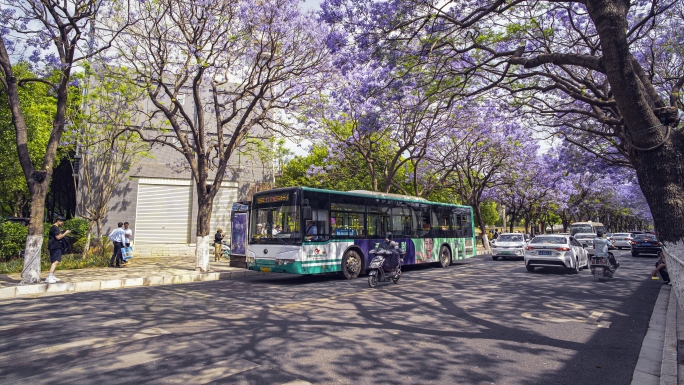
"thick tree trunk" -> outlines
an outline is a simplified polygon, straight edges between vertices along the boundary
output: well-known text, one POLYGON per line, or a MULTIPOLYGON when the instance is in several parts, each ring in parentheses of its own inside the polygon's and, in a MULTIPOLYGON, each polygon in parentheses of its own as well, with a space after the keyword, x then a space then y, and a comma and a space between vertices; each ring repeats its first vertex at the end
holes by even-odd
MULTIPOLYGON (((672 262, 678 259, 684 261, 684 134, 662 124, 654 112, 654 107, 661 107, 664 103, 647 92, 648 85, 643 84, 635 71, 633 57, 630 51, 626 36, 627 26, 626 16, 631 2, 624 0, 588 0, 587 8, 600 36, 603 58, 602 62, 606 70, 606 74, 619 109, 625 123, 623 138, 629 150, 629 159, 636 171, 640 186, 651 210, 656 230, 661 241, 663 241, 665 254, 670 256, 672 262)), ((679 294, 684 288, 684 275, 673 274, 672 279, 679 294)), ((679 295, 680 306, 684 306, 684 296, 679 295)))
POLYGON ((87 231, 86 240, 84 246, 84 248, 82 254, 82 259, 86 259, 87 257, 90 246, 91 241, 91 237, 93 229, 93 221, 89 221, 89 226, 87 231))
POLYGON ((475 204, 472 206, 475 211, 476 218, 478 222, 478 227, 480 228, 482 236, 483 247, 484 247, 486 251, 490 252, 490 246, 488 241, 488 237, 486 233, 486 227, 482 218, 480 205, 479 204, 475 204))
POLYGON ((21 274, 22 284, 27 284, 40 283, 41 279, 40 275, 41 269, 41 252, 44 236, 44 210, 49 178, 47 178, 40 183, 34 180, 30 182, 31 199, 30 214, 30 220, 28 228, 28 234, 25 247, 23 268, 21 274))
POLYGON ((603 64, 617 104, 625 122, 624 139, 630 149, 629 158, 636 171, 639 183, 653 215, 655 226, 661 240, 674 245, 684 243, 684 137, 681 133, 663 126, 653 111, 654 106, 661 105, 662 101, 650 99, 645 87, 637 75, 633 66, 633 58, 628 45, 626 33, 627 26, 626 17, 630 5, 629 1, 621 0, 603 1, 593 0, 587 2, 587 7, 600 35, 603 54, 603 64), (640 150, 634 147, 654 149, 648 151, 640 150))
POLYGON ((212 211, 213 197, 208 195, 205 190, 204 194, 200 193, 198 197, 197 231, 196 234, 196 249, 195 253, 196 261, 196 270, 203 272, 207 272, 209 269, 209 263, 210 255, 209 250, 210 238, 210 223, 212 211))

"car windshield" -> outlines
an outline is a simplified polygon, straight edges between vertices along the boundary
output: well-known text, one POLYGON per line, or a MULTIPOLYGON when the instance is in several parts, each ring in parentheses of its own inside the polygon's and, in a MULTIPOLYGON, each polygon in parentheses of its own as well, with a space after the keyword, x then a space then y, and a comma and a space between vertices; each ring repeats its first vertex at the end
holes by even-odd
POLYGON ((533 244, 547 244, 562 245, 567 244, 567 239, 564 237, 557 237, 541 236, 537 236, 530 242, 533 244))
POLYGON ((656 241, 657 239, 655 235, 651 234, 639 234, 641 235, 637 235, 634 239, 636 241, 656 241))
POLYGON ((524 242, 523 236, 521 235, 501 235, 495 240, 498 242, 524 242))

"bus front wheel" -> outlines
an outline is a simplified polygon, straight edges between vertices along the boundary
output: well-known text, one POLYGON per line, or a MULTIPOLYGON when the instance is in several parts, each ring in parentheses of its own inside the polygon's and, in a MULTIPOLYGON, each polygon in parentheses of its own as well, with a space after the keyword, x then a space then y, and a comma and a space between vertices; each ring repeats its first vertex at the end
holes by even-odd
POLYGON ((362 261, 360 255, 356 251, 350 250, 343 257, 341 265, 341 275, 346 279, 353 279, 357 278, 361 270, 362 261))

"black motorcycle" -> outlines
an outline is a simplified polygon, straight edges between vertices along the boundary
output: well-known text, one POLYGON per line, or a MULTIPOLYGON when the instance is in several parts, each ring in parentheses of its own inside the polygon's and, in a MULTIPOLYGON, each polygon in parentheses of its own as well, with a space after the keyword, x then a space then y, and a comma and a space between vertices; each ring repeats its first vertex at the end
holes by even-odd
POLYGON ((368 282, 370 287, 374 288, 378 282, 386 282, 393 281, 395 284, 398 283, 401 277, 401 267, 403 263, 405 254, 405 250, 396 248, 395 250, 399 255, 397 267, 388 272, 383 268, 386 258, 391 257, 394 251, 380 248, 368 251, 373 258, 370 263, 368 275, 368 282))

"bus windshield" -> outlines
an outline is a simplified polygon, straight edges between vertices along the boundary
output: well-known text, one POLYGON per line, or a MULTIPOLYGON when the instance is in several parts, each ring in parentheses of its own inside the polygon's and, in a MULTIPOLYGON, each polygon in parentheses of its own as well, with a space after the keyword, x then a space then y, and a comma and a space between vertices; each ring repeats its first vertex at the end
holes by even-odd
POLYGON ((252 210, 252 217, 250 223, 250 243, 277 244, 288 244, 301 243, 302 238, 299 229, 299 206, 294 206, 286 203, 282 205, 272 205, 269 207, 257 207, 252 210))
POLYGON ((592 226, 589 224, 572 224, 574 225, 570 225, 570 235, 574 235, 578 233, 592 233, 594 232, 592 226))

